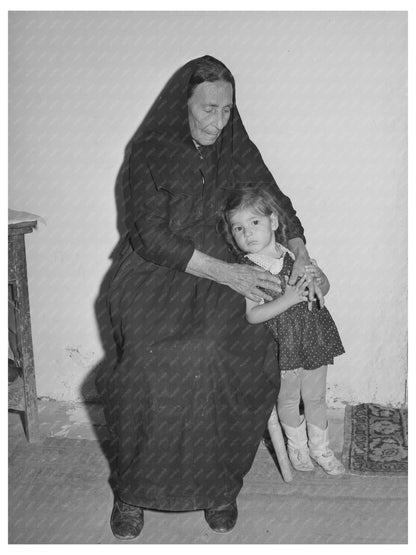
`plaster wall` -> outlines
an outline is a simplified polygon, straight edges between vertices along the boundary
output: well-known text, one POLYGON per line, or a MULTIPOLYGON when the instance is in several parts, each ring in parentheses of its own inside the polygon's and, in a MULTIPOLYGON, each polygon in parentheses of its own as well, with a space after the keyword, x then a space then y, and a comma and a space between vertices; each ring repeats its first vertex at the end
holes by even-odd
POLYGON ((11 12, 9 18, 9 207, 40 214, 47 222, 26 239, 38 395, 73 401, 93 395, 93 371, 103 356, 102 336, 96 314, 97 297, 122 225, 118 222, 115 188, 127 143, 171 74, 187 60, 208 53, 224 61, 234 74, 237 82, 237 103, 247 129, 283 191, 290 196, 304 226, 310 251, 327 273, 333 286, 326 301, 340 330, 347 354, 337 359, 328 376, 328 405, 334 407, 347 403, 366 402, 399 405, 405 401, 407 362, 407 21, 406 12, 138 12, 11 12))

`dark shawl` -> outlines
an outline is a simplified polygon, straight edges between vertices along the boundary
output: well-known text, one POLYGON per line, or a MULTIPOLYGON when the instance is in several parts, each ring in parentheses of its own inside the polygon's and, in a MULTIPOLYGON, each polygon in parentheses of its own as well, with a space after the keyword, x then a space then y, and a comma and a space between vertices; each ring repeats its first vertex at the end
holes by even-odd
MULTIPOLYGON (((160 204, 162 196, 157 194, 157 189, 175 190, 185 195, 191 192, 189 188, 200 180, 200 159, 191 137, 188 118, 187 91, 189 81, 199 58, 189 62, 177 71, 167 83, 133 138, 132 156, 136 162, 131 165, 130 174, 124 191, 127 202, 127 224, 131 244, 136 252, 145 259, 164 266, 184 271, 197 245, 192 238, 176 235, 167 216, 167 207, 160 204), (137 186, 147 189, 138 191, 137 186)), ((287 239, 299 237, 304 240, 303 229, 289 198, 281 192, 262 158, 258 149, 250 139, 241 120, 236 104, 234 90, 233 107, 230 119, 214 147, 204 147, 204 151, 214 148, 217 156, 217 166, 216 187, 222 191, 247 184, 263 184, 271 189, 286 216, 287 239)))

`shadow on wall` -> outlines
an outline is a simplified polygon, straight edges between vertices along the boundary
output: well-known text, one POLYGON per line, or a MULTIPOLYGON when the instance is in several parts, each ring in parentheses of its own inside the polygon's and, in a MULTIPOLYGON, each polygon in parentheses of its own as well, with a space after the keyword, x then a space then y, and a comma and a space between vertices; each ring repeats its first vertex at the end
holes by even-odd
MULTIPOLYGON (((101 448, 109 463, 110 471, 109 485, 114 489, 115 455, 117 449, 115 435, 102 425, 102 420, 97 421, 97 404, 103 405, 106 422, 111 422, 108 403, 106 401, 106 388, 109 378, 113 375, 118 359, 117 349, 112 329, 107 298, 110 285, 119 265, 122 254, 127 245, 127 229, 125 223, 126 210, 125 203, 125 189, 129 183, 129 165, 133 142, 141 130, 142 122, 138 127, 127 144, 124 151, 124 158, 117 176, 114 189, 117 214, 117 229, 120 237, 109 257, 111 261, 111 265, 102 279, 94 305, 94 309, 101 342, 104 353, 103 357, 90 371, 82 383, 80 389, 81 397, 85 405, 91 424, 101 448)), ((156 103, 157 98, 144 117, 143 122, 156 103)), ((169 85, 169 81, 165 86, 169 85)))
POLYGON ((123 189, 128 178, 128 166, 131 147, 131 140, 125 150, 124 159, 117 176, 115 188, 115 197, 117 213, 117 229, 120 237, 109 257, 111 261, 111 265, 102 279, 94 305, 94 310, 102 346, 104 353, 103 357, 90 371, 81 385, 81 396, 84 403, 95 403, 100 402, 104 384, 108 375, 112 372, 117 360, 117 355, 116 348, 112 333, 111 324, 107 302, 107 293, 114 274, 117 269, 118 262, 121 256, 127 233, 124 222, 124 217, 125 211, 123 189))
POLYGON ((117 360, 116 344, 113 336, 107 301, 107 295, 109 287, 116 271, 124 248, 128 250, 126 220, 125 192, 129 185, 129 164, 133 143, 140 135, 143 130, 143 123, 147 120, 149 115, 157 105, 158 97, 171 86, 171 81, 175 78, 176 70, 166 83, 152 104, 126 146, 124 152, 124 158, 117 176, 115 186, 115 196, 117 215, 117 228, 120 238, 109 257, 112 262, 101 283, 94 306, 97 323, 104 354, 102 359, 89 373, 81 385, 81 396, 84 403, 88 404, 100 402, 105 402, 105 391, 107 380, 114 370, 117 360))
POLYGON ((117 447, 115 437, 110 434, 108 429, 102 425, 102 420, 97 412, 97 404, 103 405, 105 415, 107 407, 105 395, 106 385, 116 366, 118 355, 112 329, 107 298, 110 285, 119 265, 119 261, 126 244, 127 230, 125 224, 125 204, 124 187, 128 184, 129 174, 129 160, 133 141, 136 132, 125 147, 124 158, 117 176, 115 186, 115 198, 117 214, 117 229, 120 237, 109 257, 111 261, 111 265, 102 279, 94 305, 94 309, 101 342, 104 353, 103 357, 90 371, 82 383, 80 389, 82 401, 85 405, 91 424, 103 453, 108 461, 110 473, 109 480, 110 488, 114 491, 115 484, 116 460, 117 447))

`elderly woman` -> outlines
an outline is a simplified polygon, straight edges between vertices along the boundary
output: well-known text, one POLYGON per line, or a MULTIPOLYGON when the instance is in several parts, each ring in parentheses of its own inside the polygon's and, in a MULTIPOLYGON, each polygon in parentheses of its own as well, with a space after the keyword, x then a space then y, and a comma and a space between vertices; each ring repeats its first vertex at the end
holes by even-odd
POLYGON ((301 275, 309 257, 304 245, 303 229, 288 198, 279 190, 255 146, 248 137, 235 104, 235 86, 233 76, 223 63, 207 55, 189 62, 175 73, 158 98, 133 139, 126 196, 128 238, 109 290, 110 313, 119 356, 117 365, 106 386, 107 412, 110 428, 117 439, 117 483, 111 525, 114 536, 122 540, 136 538, 143 526, 143 508, 171 511, 204 510, 207 523, 215 532, 226 532, 232 529, 237 519, 236 499, 251 465, 278 393, 279 381, 272 343, 265 328, 246 324, 244 297, 271 300, 260 288, 280 290, 279 281, 260 269, 235 263, 216 229, 217 215, 229 190, 242 184, 259 183, 272 188, 286 214, 291 248, 296 256, 294 274, 301 275))

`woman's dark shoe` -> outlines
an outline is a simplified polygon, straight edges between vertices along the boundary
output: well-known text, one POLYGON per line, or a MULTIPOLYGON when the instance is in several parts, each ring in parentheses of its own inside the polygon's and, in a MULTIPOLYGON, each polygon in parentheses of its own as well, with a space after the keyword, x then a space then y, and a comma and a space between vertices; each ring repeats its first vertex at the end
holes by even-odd
POLYGON ((205 510, 205 518, 210 527, 214 532, 221 533, 225 533, 231 531, 234 527, 236 523, 238 515, 237 505, 235 501, 233 503, 220 507, 205 510))
POLYGON ((116 499, 114 503, 113 510, 111 516, 110 523, 113 534, 118 540, 131 540, 136 538, 140 533, 144 524, 144 514, 142 508, 125 503, 119 499, 116 499))

